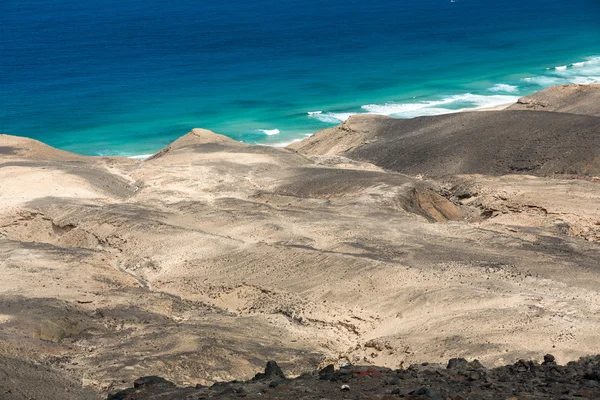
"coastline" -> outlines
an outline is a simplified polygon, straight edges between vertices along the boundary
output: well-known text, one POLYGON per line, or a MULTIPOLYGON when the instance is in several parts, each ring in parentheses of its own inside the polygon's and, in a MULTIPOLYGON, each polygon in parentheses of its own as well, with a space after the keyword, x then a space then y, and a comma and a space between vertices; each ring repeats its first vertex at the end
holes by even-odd
MULTIPOLYGON (((183 123, 170 117, 161 121, 136 119, 126 124, 108 125, 97 121, 94 127, 79 131, 54 131, 52 127, 39 130, 42 134, 25 135, 47 142, 56 147, 84 155, 109 155, 141 158, 145 155, 158 150, 170 140, 174 140, 180 132, 188 130, 195 126, 204 126, 245 143, 279 146, 303 139, 306 132, 314 132, 337 125, 351 115, 368 114, 388 115, 397 118, 410 118, 459 112, 500 110, 519 98, 555 84, 600 82, 600 56, 588 56, 571 62, 537 71, 522 73, 512 77, 499 77, 486 84, 474 82, 473 87, 463 86, 464 91, 449 86, 443 92, 419 93, 415 97, 401 93, 390 97, 399 99, 379 102, 364 92, 353 104, 320 106, 314 101, 312 106, 304 104, 300 110, 283 118, 279 115, 267 114, 260 107, 255 110, 251 119, 245 118, 245 122, 235 121, 239 118, 232 114, 234 123, 215 122, 210 119, 201 119, 196 115, 185 116, 184 120, 195 121, 183 123), (129 132, 147 132, 147 140, 137 133, 129 139, 129 132), (260 124, 251 120, 262 121, 260 124)), ((14 134, 9 126, 5 133, 14 134)), ((174 99, 174 107, 182 102, 174 99)), ((38 132, 29 128, 26 132, 38 132)))
POLYGON ((499 111, 504 110, 516 103, 512 102, 492 107, 487 108, 475 109, 469 109, 461 110, 464 112, 478 112, 495 111, 499 111))
MULTIPOLYGON (((257 145, 278 148, 284 148, 295 143, 297 143, 313 135, 318 132, 315 132, 311 134, 303 134, 302 137, 283 142, 276 143, 272 144, 262 144, 258 143, 257 145)), ((516 103, 511 102, 492 107, 476 109, 464 109, 457 112, 478 112, 495 111, 499 111, 504 110, 516 103)), ((126 158, 138 160, 143 161, 151 157, 154 154, 142 154, 144 155, 126 156, 126 158)))
MULTIPOLYGON (((217 382, 251 379, 266 360, 278 360, 290 376, 332 365, 379 366, 411 375, 419 365, 460 357, 479 360, 469 386, 487 384, 484 367, 516 365, 519 374, 529 372, 520 359, 559 360, 562 364, 599 351, 600 229, 600 186, 592 180, 600 174, 600 85, 552 88, 525 98, 518 108, 499 112, 459 113, 408 120, 361 114, 284 149, 242 143, 204 129, 194 129, 171 143, 145 163, 117 157, 84 157, 61 151, 34 140, 0 135, 0 241, 3 256, 0 260, 0 320, 6 345, 0 348, 0 375, 6 360, 18 359, 19 376, 0 382, 21 389, 39 373, 41 361, 51 357, 56 379, 34 386, 48 392, 63 390, 66 381, 93 394, 70 397, 96 399, 123 388, 141 376, 161 376, 177 385, 211 385, 217 382)), ((266 390, 283 390, 287 382, 268 381, 266 390)))
MULTIPOLYGON (((537 92, 551 86, 563 84, 594 84, 600 82, 600 56, 591 55, 576 61, 548 68, 537 73, 531 73, 521 77, 516 81, 508 79, 500 79, 498 83, 491 84, 487 89, 459 94, 448 94, 447 96, 430 100, 426 98, 414 102, 406 101, 382 103, 365 104, 361 106, 360 110, 338 111, 305 111, 304 119, 317 121, 318 125, 314 125, 313 134, 319 130, 329 128, 343 122, 351 115, 364 115, 369 114, 390 116, 394 118, 407 119, 425 116, 440 115, 461 112, 480 112, 504 110, 514 104, 521 98, 537 92), (470 106, 453 109, 451 105, 467 102, 470 106), (488 107, 485 103, 493 103, 488 107)), ((263 132, 263 137, 254 135, 251 140, 246 139, 243 133, 237 132, 233 135, 226 131, 219 131, 244 143, 255 144, 277 147, 283 147, 306 138, 306 133, 289 133, 285 126, 279 125, 270 129, 255 129, 254 132, 263 132)), ((136 155, 127 157, 143 159, 145 155, 136 155)))

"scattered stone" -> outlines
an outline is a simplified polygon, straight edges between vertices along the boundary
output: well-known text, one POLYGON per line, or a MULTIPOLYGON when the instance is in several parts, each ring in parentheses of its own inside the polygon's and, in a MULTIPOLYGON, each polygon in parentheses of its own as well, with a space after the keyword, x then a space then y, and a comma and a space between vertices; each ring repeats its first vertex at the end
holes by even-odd
POLYGON ((468 363, 466 359, 462 358, 453 358, 449 360, 447 367, 447 369, 465 369, 468 367, 468 363))
POLYGON ((546 354, 544 357, 544 360, 543 365, 554 364, 556 364, 556 361, 554 356, 550 354, 546 354))
POLYGON ((279 366, 275 361, 268 361, 265 370, 265 375, 269 378, 277 377, 282 379, 286 379, 286 378, 283 372, 279 366))
POLYGON ((468 369, 477 371, 480 370, 485 370, 485 368, 477 359, 470 362, 468 364, 468 369))
POLYGON ((257 381, 262 380, 278 378, 285 380, 286 378, 282 370, 275 361, 268 361, 266 365, 264 373, 260 373, 256 374, 253 380, 257 381))
POLYGON ((333 364, 330 364, 318 371, 319 379, 324 380, 331 380, 335 372, 335 368, 333 364))
POLYGON ((472 381, 476 381, 481 379, 481 376, 476 372, 471 372, 469 375, 469 380, 472 381))
POLYGON ((330 364, 323 368, 319 371, 319 375, 332 374, 335 372, 335 368, 333 364, 330 364))
POLYGON ((416 364, 404 370, 395 370, 371 366, 354 366, 337 370, 331 365, 313 373, 306 373, 295 379, 284 380, 284 374, 275 362, 269 362, 264 373, 259 374, 250 382, 215 383, 210 387, 177 388, 170 382, 158 377, 144 377, 135 381, 134 387, 109 396, 108 400, 148 400, 213 399, 236 399, 242 397, 250 399, 288 399, 301 398, 309 400, 341 398, 340 391, 350 391, 352 398, 403 398, 407 400, 449 400, 491 399, 505 400, 526 399, 530 400, 583 399, 600 399, 600 356, 586 357, 565 366, 558 365, 553 357, 547 355, 542 362, 521 360, 512 365, 488 369, 476 360, 470 362, 459 358, 450 360, 446 366, 432 363, 427 365, 416 364))

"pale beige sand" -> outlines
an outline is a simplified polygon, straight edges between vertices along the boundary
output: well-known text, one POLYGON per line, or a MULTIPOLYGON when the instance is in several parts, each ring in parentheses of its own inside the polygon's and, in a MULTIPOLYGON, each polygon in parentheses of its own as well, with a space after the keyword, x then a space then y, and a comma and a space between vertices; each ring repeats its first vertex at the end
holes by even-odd
MULTIPOLYGON (((600 205, 600 187, 594 178, 462 174, 429 181, 404 175, 330 151, 320 155, 299 154, 291 150, 241 144, 208 131, 194 130, 148 161, 80 157, 52 149, 33 141, 0 135, 0 356, 45 363, 56 372, 100 391, 127 385, 141 375, 159 375, 181 384, 208 383, 217 380, 247 379, 260 370, 266 360, 275 359, 290 373, 299 373, 329 362, 361 362, 393 367, 458 357, 477 358, 490 366, 553 352, 562 363, 600 350, 600 205)), ((340 149, 362 145, 366 137, 345 131, 350 137, 340 149)))
POLYGON ((464 111, 470 112, 473 111, 477 112, 480 111, 486 112, 484 111, 499 111, 507 109, 515 103, 505 103, 507 104, 502 104, 497 106, 491 107, 482 108, 470 110, 468 109, 464 111))

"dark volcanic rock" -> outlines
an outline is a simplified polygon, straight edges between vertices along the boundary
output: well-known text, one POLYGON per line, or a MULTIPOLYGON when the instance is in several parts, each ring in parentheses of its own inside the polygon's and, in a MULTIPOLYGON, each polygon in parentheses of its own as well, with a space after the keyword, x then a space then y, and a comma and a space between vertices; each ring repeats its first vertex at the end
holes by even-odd
POLYGON ((265 369, 264 373, 259 373, 252 379, 256 381, 261 380, 267 380, 278 379, 285 380, 286 378, 283 372, 279 366, 275 361, 268 361, 265 369))
POLYGON ((168 386, 175 386, 173 383, 168 381, 163 378, 154 376, 149 376, 145 377, 142 377, 134 381, 134 388, 138 389, 141 388, 153 386, 157 385, 168 386))
POLYGON ((543 364, 545 365, 550 364, 556 364, 555 360, 556 361, 554 356, 550 354, 548 354, 544 356, 544 360, 543 364))
POLYGON ((447 369, 466 369, 468 365, 468 361, 466 359, 462 358, 454 358, 449 360, 447 367, 447 369))
POLYGON ((275 362, 268 362, 265 373, 257 374, 260 378, 244 383, 219 384, 219 391, 206 388, 189 388, 173 389, 170 382, 154 377, 142 378, 136 382, 136 387, 109 398, 110 400, 123 399, 149 400, 204 399, 216 398, 225 399, 236 399, 242 397, 253 399, 335 399, 340 398, 385 399, 398 398, 414 400, 521 399, 537 400, 546 399, 600 399, 600 356, 586 357, 565 366, 557 365, 552 356, 546 355, 543 362, 521 360, 514 364, 489 370, 476 360, 470 362, 460 358, 450 360, 446 369, 438 364, 414 365, 404 371, 368 366, 349 366, 336 370, 331 364, 314 374, 304 374, 297 379, 284 380, 284 374, 275 362))
POLYGON ((319 373, 319 378, 323 380, 330 380, 335 372, 335 368, 333 364, 330 364, 320 370, 319 373))
POLYGON ((542 176, 566 175, 589 176, 600 176, 600 161, 597 150, 600 146, 600 117, 553 112, 504 110, 500 111, 461 113, 403 120, 373 115, 355 115, 337 127, 320 131, 311 137, 289 146, 302 154, 313 156, 338 154, 359 161, 369 162, 385 169, 411 175, 422 175, 432 177, 465 174, 501 175, 510 174, 524 174, 542 176))

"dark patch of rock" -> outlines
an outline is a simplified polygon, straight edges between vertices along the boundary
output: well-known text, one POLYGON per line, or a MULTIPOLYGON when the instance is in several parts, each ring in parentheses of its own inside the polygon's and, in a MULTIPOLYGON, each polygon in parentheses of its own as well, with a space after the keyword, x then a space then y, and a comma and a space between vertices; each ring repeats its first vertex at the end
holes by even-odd
POLYGON ((275 362, 270 362, 263 373, 256 375, 262 377, 248 382, 222 383, 218 385, 220 390, 211 390, 207 388, 174 388, 170 382, 156 379, 142 378, 140 387, 121 392, 136 397, 109 397, 110 400, 123 399, 149 400, 208 399, 212 398, 231 399, 242 397, 253 399, 301 399, 314 400, 326 398, 333 399, 341 398, 340 392, 347 392, 348 398, 382 399, 399 398, 410 400, 524 399, 532 400, 553 399, 600 399, 600 356, 586 357, 563 366, 556 364, 555 360, 547 355, 542 364, 535 361, 520 360, 515 364, 489 369, 476 360, 470 362, 464 359, 451 359, 446 368, 439 364, 414 365, 404 370, 395 370, 370 366, 350 366, 336 371, 332 364, 315 373, 306 373, 295 379, 282 380, 284 375, 275 362), (266 379, 268 373, 272 378, 266 379), (321 378, 328 375, 328 379, 321 378))
POLYGON ((552 364, 556 364, 556 361, 554 356, 550 354, 546 354, 544 357, 544 360, 543 365, 552 364))
POLYGON ((285 380, 286 378, 283 372, 279 366, 275 361, 268 361, 265 369, 264 373, 260 373, 256 374, 253 380, 261 380, 276 379, 280 379, 285 380))

